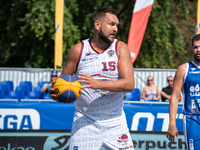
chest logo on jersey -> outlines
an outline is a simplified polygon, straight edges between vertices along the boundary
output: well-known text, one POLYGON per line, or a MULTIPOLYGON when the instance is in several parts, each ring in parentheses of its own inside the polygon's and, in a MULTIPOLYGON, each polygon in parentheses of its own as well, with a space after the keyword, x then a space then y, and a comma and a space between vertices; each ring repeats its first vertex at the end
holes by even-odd
POLYGON ((96 55, 96 53, 89 52, 85 54, 85 56, 96 55))
POLYGON ((84 55, 87 56, 88 56, 92 54, 92 52, 89 52, 84 55))
POLYGON ((200 72, 200 70, 199 70, 196 68, 190 68, 189 74, 199 74, 200 72))
POLYGON ((109 57, 115 56, 113 55, 115 54, 114 50, 108 50, 108 52, 107 52, 109 57))
POLYGON ((200 96, 200 89, 199 84, 194 85, 196 86, 190 86, 190 96, 192 97, 196 96, 200 96))
POLYGON ((96 59, 98 59, 98 57, 92 57, 90 58, 83 58, 82 61, 90 61, 96 59))

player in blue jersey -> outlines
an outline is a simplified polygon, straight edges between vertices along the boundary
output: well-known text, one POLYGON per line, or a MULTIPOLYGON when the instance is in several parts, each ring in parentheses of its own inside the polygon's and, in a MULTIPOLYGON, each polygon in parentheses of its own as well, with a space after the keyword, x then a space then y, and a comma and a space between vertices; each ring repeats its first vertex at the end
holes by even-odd
POLYGON ((178 107, 178 100, 180 95, 181 89, 183 93, 183 129, 186 143, 187 147, 188 150, 199 150, 200 148, 200 86, 200 34, 196 34, 192 39, 192 52, 194 56, 194 60, 191 62, 185 63, 179 66, 176 73, 174 80, 174 85, 169 107, 170 125, 168 131, 167 136, 170 141, 174 141, 176 135, 178 138, 178 132, 176 126, 176 115, 178 107))

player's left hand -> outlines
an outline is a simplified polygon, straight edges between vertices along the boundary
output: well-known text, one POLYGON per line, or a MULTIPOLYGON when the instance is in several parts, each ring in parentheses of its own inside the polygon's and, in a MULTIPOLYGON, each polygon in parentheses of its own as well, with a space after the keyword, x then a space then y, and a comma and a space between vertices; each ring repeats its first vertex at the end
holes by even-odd
POLYGON ((78 78, 79 78, 78 81, 82 83, 86 83, 87 85, 80 87, 83 88, 87 88, 98 89, 98 85, 99 81, 97 80, 96 80, 90 76, 82 73, 79 73, 78 78))

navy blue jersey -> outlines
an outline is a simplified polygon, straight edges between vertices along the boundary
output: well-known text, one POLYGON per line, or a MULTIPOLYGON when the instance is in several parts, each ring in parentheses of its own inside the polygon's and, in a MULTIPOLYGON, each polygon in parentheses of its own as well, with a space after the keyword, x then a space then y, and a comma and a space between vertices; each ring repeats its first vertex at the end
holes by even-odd
POLYGON ((197 65, 192 61, 187 63, 187 68, 184 80, 183 89, 184 102, 183 107, 183 114, 194 114, 199 115, 200 113, 200 86, 199 88, 200 80, 200 67, 197 65))

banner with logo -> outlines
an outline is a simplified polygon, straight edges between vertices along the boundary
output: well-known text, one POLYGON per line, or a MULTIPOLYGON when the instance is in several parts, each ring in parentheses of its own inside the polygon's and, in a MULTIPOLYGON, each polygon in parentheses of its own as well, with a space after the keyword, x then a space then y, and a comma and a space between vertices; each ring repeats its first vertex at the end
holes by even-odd
MULTIPOLYGON (((131 104, 126 104, 124 105, 124 109, 126 116, 128 127, 130 130, 131 131, 159 131, 166 132, 168 131, 169 123, 169 104, 147 103, 135 103, 131 104)), ((182 105, 181 103, 178 107, 176 122, 177 128, 179 132, 183 132, 183 124, 182 120, 183 118, 182 109, 182 105)))
MULTIPOLYGON (((0 101, 0 130, 10 129, 31 130, 42 130, 46 129, 51 130, 71 130, 75 108, 73 103, 69 104, 65 104, 52 101, 45 102, 45 101, 24 101, 18 102, 0 101)), ((152 131, 167 132, 169 124, 169 104, 155 103, 133 103, 131 104, 124 104, 124 109, 127 121, 127 124, 130 131, 152 131)), ((183 125, 182 120, 183 116, 181 112, 182 110, 182 105, 179 105, 178 109, 177 118, 176 122, 178 131, 183 133, 183 125)))
MULTIPOLYGON (((13 130, 0 130, 0 150, 69 150, 70 138, 70 130, 13 130)), ((130 131, 131 136, 134 147, 135 150, 159 150, 157 149, 168 150, 172 149, 181 150, 186 150, 186 147, 184 138, 183 133, 179 133, 179 135, 177 139, 176 137, 174 142, 170 142, 166 137, 166 132, 152 132, 144 131, 146 132, 136 131, 130 131)), ((123 139, 122 143, 126 144, 127 139, 123 139)), ((101 150, 106 150, 102 146, 101 150)), ((76 146, 76 149, 79 150, 78 146, 76 146)))
POLYGON ((68 129, 71 130, 75 108, 73 104, 64 104, 53 101, 54 100, 46 102, 45 101, 35 101, 15 102, 11 102, 1 101, 0 104, 0 130, 3 129, 12 129, 29 130, 50 129, 59 129, 64 130, 68 129))

